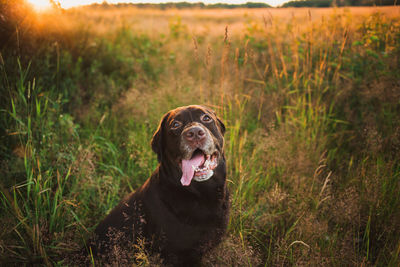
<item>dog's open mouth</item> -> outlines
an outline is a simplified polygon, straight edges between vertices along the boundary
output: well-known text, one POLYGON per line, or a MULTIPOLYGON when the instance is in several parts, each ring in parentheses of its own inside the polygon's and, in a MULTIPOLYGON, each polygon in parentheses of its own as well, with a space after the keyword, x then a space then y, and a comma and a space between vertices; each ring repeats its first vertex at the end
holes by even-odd
POLYGON ((210 155, 205 154, 202 150, 196 149, 193 153, 191 158, 188 160, 182 159, 181 166, 182 171, 182 175, 181 182, 183 186, 187 186, 191 184, 192 179, 198 182, 206 181, 213 176, 213 170, 217 167, 218 163, 218 151, 216 151, 210 155))

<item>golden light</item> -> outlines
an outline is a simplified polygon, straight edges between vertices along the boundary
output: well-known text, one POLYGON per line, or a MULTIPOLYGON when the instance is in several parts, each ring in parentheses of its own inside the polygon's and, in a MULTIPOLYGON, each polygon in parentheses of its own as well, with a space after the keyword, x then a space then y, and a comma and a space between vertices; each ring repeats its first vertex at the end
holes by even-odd
MULTIPOLYGON (((57 0, 53 1, 49 0, 25 0, 29 3, 37 10, 40 11, 51 8, 52 6, 51 2, 53 2, 63 8, 68 8, 80 6, 85 5, 89 5, 93 3, 101 3, 105 1, 103 0, 57 0)), ((110 0, 106 1, 111 4, 111 3, 126 2, 132 2, 134 1, 118 0, 110 0)), ((148 1, 150 2, 154 0, 147 0, 148 1)), ((145 2, 147 1, 145 0, 141 2, 145 2)))
POLYGON ((49 0, 28 0, 28 4, 29 2, 33 7, 35 10, 40 11, 42 11, 51 8, 51 4, 49 0))

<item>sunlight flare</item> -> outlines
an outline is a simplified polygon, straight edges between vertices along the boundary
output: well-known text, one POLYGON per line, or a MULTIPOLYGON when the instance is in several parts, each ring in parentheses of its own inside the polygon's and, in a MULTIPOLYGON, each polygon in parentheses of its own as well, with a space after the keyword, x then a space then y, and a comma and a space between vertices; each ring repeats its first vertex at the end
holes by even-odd
POLYGON ((28 0, 28 2, 32 5, 35 10, 42 11, 51 8, 51 4, 49 0, 28 0))

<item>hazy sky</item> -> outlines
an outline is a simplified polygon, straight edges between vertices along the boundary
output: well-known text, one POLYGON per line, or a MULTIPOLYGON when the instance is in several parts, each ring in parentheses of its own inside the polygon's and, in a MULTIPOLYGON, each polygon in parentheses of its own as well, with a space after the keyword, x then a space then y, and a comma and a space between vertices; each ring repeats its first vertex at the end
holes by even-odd
MULTIPOLYGON (((180 2, 184 1, 189 2, 203 2, 207 4, 212 3, 228 3, 239 4, 249 2, 264 2, 272 6, 276 6, 288 1, 290 0, 201 0, 203 1, 197 0, 140 0, 134 0, 130 1, 124 0, 109 0, 106 2, 111 3, 131 2, 134 3, 149 3, 172 2, 180 2)), ((96 2, 101 4, 104 0, 60 0, 61 6, 64 8, 68 8, 74 6, 90 4, 96 2)), ((43 7, 48 6, 49 0, 27 0, 31 3, 38 7, 43 7)))

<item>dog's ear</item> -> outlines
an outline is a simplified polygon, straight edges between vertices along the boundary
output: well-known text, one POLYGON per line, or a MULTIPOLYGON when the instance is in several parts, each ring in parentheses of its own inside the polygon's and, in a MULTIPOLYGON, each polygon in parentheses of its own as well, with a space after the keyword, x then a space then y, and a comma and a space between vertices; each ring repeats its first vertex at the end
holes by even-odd
POLYGON ((152 149, 157 155, 158 161, 161 162, 163 151, 163 137, 164 127, 168 118, 169 114, 170 113, 168 113, 164 115, 159 124, 158 128, 154 134, 152 139, 151 144, 152 149))
POLYGON ((224 124, 216 115, 218 125, 223 136, 225 133, 226 129, 224 124))

